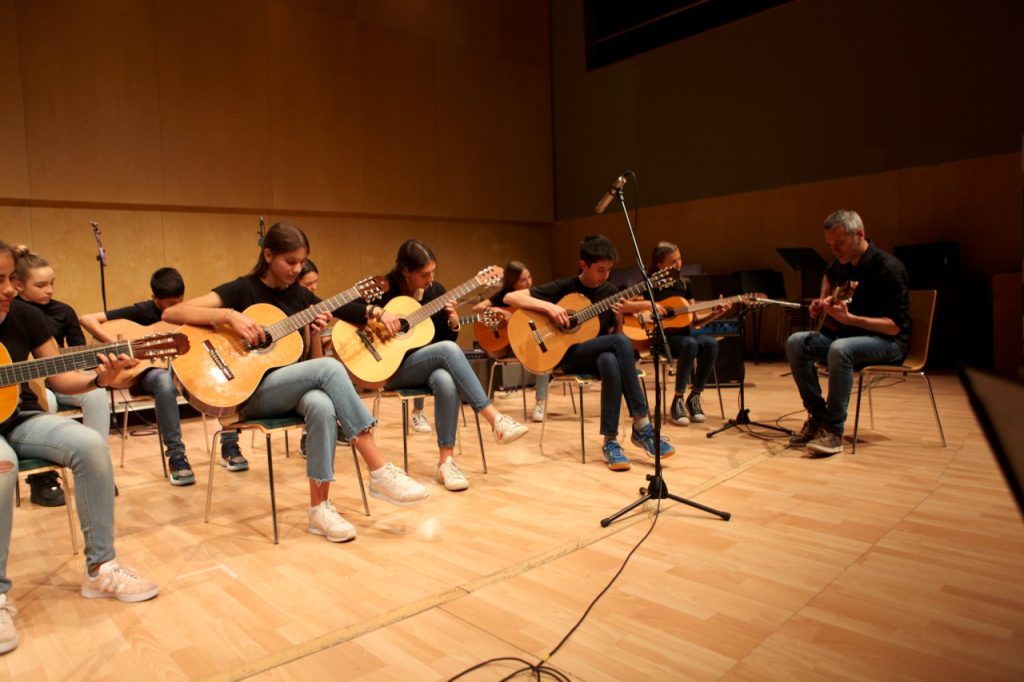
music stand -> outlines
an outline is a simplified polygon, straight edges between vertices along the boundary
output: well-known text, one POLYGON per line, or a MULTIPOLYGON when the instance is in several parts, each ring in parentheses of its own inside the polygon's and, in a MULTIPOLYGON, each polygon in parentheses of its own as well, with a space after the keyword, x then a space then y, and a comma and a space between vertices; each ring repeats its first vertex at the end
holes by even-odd
POLYGON ((1021 513, 1024 514, 1024 436, 1024 426, 1020 419, 1019 409, 1024 399, 1024 383, 989 372, 962 366, 958 371, 972 407, 1021 513))
MULTIPOLYGON (((801 292, 800 296, 802 301, 816 298, 820 296, 820 283, 828 264, 813 247, 776 247, 776 251, 789 266, 800 273, 801 283, 801 292)), ((806 328, 808 324, 807 313, 805 308, 801 314, 801 327, 806 328)))

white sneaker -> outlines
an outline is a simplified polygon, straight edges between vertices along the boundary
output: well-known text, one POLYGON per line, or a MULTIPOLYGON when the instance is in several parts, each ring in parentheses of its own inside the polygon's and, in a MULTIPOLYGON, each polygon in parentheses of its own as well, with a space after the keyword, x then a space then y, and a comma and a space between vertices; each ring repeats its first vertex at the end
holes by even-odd
POLYGON ((461 491, 466 489, 470 486, 468 480, 456 463, 453 457, 448 457, 438 468, 437 475, 437 479, 448 491, 461 491))
POLYGON ((543 422, 545 418, 545 403, 536 403, 532 413, 532 422, 543 422))
POLYGON ((429 433, 433 430, 428 419, 422 411, 413 411, 411 418, 412 427, 413 431, 421 433, 429 433))
POLYGON ((528 428, 508 416, 503 414, 499 414, 494 423, 494 432, 496 441, 500 444, 508 444, 517 440, 528 432, 528 428))
POLYGON ((17 647, 19 643, 19 636, 13 618, 17 613, 17 609, 8 600, 8 594, 0 594, 0 654, 8 652, 17 647))
POLYGON ((329 500, 325 500, 318 505, 309 509, 309 530, 312 534, 324 536, 331 542, 344 542, 352 540, 356 537, 356 528, 338 513, 329 500))
POLYGON ((81 590, 81 596, 88 598, 114 598, 123 602, 139 602, 155 598, 159 592, 158 585, 137 575, 129 569, 122 567, 113 559, 100 565, 96 577, 90 576, 87 568, 85 574, 81 590))
POLYGON ((427 488, 409 477, 404 471, 393 464, 388 463, 376 471, 371 471, 369 488, 371 496, 387 501, 398 506, 409 506, 424 500, 429 494, 427 488))

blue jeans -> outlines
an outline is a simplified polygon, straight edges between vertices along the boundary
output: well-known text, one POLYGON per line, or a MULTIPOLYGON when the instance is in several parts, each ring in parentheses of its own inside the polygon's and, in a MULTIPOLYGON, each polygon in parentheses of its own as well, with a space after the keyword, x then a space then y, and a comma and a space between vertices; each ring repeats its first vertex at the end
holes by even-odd
POLYGON ((300 362, 271 371, 267 374, 251 397, 240 407, 239 416, 243 419, 281 417, 296 412, 304 417, 306 430, 307 476, 318 483, 333 481, 337 428, 339 423, 346 438, 350 439, 370 429, 376 422, 358 395, 343 365, 334 358, 317 358, 300 362))
MULTIPOLYGON (((160 368, 147 370, 141 377, 138 384, 143 394, 154 396, 155 415, 167 456, 185 455, 185 448, 182 437, 179 410, 177 402, 178 395, 170 371, 160 368)), ((221 437, 222 452, 227 445, 237 444, 238 436, 237 431, 223 431, 221 437)))
POLYGON ((535 374, 535 400, 540 401, 545 401, 547 397, 550 380, 550 374, 535 374))
POLYGON ((68 395, 47 389, 49 413, 56 414, 58 410, 58 403, 78 407, 82 413, 82 423, 96 432, 105 440, 110 434, 110 399, 107 389, 98 388, 82 394, 68 395))
POLYGON ((568 373, 598 375, 601 380, 601 404, 600 433, 607 437, 617 437, 621 403, 624 395, 630 416, 636 418, 648 415, 648 408, 637 374, 633 348, 628 338, 621 334, 608 334, 570 347, 559 367, 561 371, 568 373))
POLYGON ((714 369, 719 350, 718 341, 712 336, 703 334, 698 336, 688 335, 673 335, 668 337, 669 347, 677 362, 675 393, 680 395, 685 394, 695 359, 697 363, 697 371, 693 378, 693 392, 698 394, 703 391, 714 369))
POLYGON ((114 558, 114 486, 111 459, 106 438, 77 422, 63 417, 36 412, 22 414, 33 415, 0 437, 0 593, 6 593, 12 586, 6 572, 12 526, 14 487, 17 483, 17 463, 19 458, 40 458, 70 467, 74 477, 75 502, 85 542, 85 557, 88 565, 97 565, 114 558))
POLYGON ((903 360, 903 352, 896 342, 873 336, 861 336, 833 339, 820 333, 804 331, 792 334, 787 341, 786 353, 792 370, 792 374, 807 412, 837 434, 843 433, 856 368, 876 364, 897 364, 903 360), (815 365, 816 361, 826 362, 828 369, 828 392, 827 401, 823 396, 815 365))
POLYGON ((427 386, 434 395, 435 422, 439 447, 444 448, 454 447, 461 403, 464 399, 476 413, 490 405, 490 401, 460 347, 454 341, 440 341, 411 352, 403 360, 398 370, 385 385, 386 390, 427 386))

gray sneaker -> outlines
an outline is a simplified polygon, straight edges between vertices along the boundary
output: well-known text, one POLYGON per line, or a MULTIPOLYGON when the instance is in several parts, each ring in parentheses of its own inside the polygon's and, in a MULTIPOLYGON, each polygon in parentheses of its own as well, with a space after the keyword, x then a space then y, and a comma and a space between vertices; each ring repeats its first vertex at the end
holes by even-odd
POLYGON ((801 429, 798 433, 791 435, 788 442, 792 446, 801 446, 805 445, 811 441, 816 437, 821 425, 817 418, 810 416, 804 423, 801 429))
POLYGON ((842 435, 831 430, 825 427, 820 428, 816 437, 807 444, 808 450, 816 454, 824 456, 830 456, 842 453, 843 449, 842 435))
POLYGON ((13 618, 17 613, 17 609, 8 601, 8 594, 0 594, 0 654, 6 653, 17 647, 19 643, 19 636, 13 618))

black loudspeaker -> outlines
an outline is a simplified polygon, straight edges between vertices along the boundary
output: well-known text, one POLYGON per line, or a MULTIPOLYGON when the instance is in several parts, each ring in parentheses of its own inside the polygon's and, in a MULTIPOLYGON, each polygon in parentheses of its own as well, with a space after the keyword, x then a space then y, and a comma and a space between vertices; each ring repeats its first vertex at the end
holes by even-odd
POLYGON ((893 255, 903 263, 907 270, 910 289, 940 289, 954 282, 959 276, 959 242, 936 242, 930 243, 896 246, 893 250, 893 255))
POLYGON ((731 386, 738 387, 743 377, 744 367, 739 333, 719 335, 719 352, 715 367, 719 383, 722 387, 731 386))

